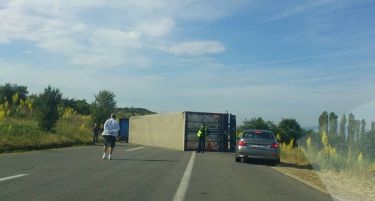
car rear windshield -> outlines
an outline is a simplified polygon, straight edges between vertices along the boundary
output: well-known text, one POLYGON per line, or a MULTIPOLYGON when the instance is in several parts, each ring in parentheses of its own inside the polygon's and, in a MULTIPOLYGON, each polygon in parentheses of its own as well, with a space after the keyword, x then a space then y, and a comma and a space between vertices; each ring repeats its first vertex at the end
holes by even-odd
POLYGON ((257 138, 268 139, 273 139, 275 138, 273 134, 274 133, 262 131, 245 131, 243 135, 243 138, 249 138, 253 139, 257 138))

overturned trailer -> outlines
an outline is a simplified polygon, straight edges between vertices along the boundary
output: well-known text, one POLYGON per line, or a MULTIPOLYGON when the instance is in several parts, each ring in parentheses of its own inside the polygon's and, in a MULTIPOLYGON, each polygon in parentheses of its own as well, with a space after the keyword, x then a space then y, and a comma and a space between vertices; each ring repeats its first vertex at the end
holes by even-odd
POLYGON ((129 121, 129 143, 165 148, 186 151, 197 150, 197 140, 198 142, 197 132, 201 124, 204 123, 208 126, 210 133, 206 139, 206 150, 211 151, 234 151, 236 140, 236 119, 235 115, 224 113, 191 112, 187 111, 184 112, 138 116, 131 117, 129 121))

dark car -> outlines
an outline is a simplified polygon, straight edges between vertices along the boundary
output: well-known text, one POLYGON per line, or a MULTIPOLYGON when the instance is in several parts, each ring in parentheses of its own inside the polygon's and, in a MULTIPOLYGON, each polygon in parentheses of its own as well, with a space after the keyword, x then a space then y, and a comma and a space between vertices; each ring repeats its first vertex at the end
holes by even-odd
POLYGON ((280 151, 279 144, 277 141, 273 132, 265 130, 244 130, 237 143, 237 146, 235 158, 236 162, 246 161, 251 158, 256 159, 262 159, 270 161, 274 164, 280 163, 280 151))

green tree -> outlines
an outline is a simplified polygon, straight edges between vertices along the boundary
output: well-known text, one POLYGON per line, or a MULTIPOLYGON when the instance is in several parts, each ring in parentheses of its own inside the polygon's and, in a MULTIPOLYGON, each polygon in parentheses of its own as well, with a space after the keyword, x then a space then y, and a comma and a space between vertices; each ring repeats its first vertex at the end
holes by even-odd
POLYGON ((371 131, 375 131, 375 122, 373 122, 375 121, 371 122, 371 131))
POLYGON ((348 140, 351 144, 354 140, 355 132, 356 122, 354 114, 350 113, 349 112, 348 119, 348 123, 347 130, 348 136, 348 140))
POLYGON ((319 120, 319 132, 321 133, 325 132, 328 133, 328 113, 329 112, 325 111, 320 115, 319 120))
POLYGON ((278 127, 278 134, 280 134, 281 138, 281 142, 284 142, 289 143, 293 138, 296 142, 300 137, 302 137, 304 132, 300 125, 295 119, 284 118, 279 122, 278 127))
POLYGON ((256 118, 252 118, 251 120, 247 120, 243 121, 242 126, 241 124, 240 129, 252 129, 267 130, 271 130, 271 128, 275 128, 274 124, 270 121, 266 121, 264 120, 260 117, 256 118))
POLYGON ((336 137, 337 135, 338 120, 338 116, 333 112, 330 112, 329 115, 329 135, 332 137, 336 137))
POLYGON ((51 86, 47 86, 49 87, 45 88, 44 93, 40 94, 37 99, 36 102, 38 113, 38 115, 39 127, 44 130, 49 131, 54 127, 59 117, 58 106, 60 103, 62 97, 62 93, 56 88, 52 88, 51 86))
POLYGON ((115 96, 113 92, 105 90, 101 90, 98 95, 95 95, 95 99, 91 106, 91 117, 93 122, 101 124, 104 123, 107 118, 109 118, 110 114, 114 112, 115 111, 116 105, 115 96))
POLYGON ((365 153, 366 157, 370 159, 371 160, 375 160, 375 148, 374 150, 375 144, 375 130, 373 130, 369 132, 368 131, 367 135, 363 136, 360 140, 361 144, 360 148, 363 153, 365 153))
POLYGON ((5 85, 1 85, 0 88, 0 104, 5 103, 3 102, 7 101, 9 105, 15 104, 13 105, 18 105, 20 100, 26 100, 28 92, 26 86, 21 86, 19 85, 6 83, 5 85), (12 97, 17 94, 18 97, 17 102, 13 103, 12 98, 12 97))
POLYGON ((341 117, 340 121, 339 134, 339 135, 341 139, 345 139, 345 130, 347 121, 346 116, 344 113, 341 117))
POLYGON ((360 120, 355 120, 355 127, 354 140, 357 141, 358 141, 358 140, 360 136, 360 120))
POLYGON ((89 115, 90 113, 90 104, 88 104, 86 100, 78 100, 66 98, 63 98, 61 102, 61 106, 64 108, 68 108, 68 107, 72 109, 78 113, 84 115, 89 115))
POLYGON ((365 133, 366 122, 365 119, 362 119, 360 123, 360 138, 364 137, 365 133))

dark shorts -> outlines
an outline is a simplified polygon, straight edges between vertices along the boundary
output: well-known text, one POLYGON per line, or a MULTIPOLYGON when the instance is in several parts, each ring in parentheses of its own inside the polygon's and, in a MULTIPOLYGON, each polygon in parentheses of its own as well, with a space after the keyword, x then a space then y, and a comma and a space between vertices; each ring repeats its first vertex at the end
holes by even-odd
POLYGON ((104 146, 108 146, 112 148, 116 147, 115 146, 116 137, 115 137, 111 135, 103 135, 104 139, 104 146))

